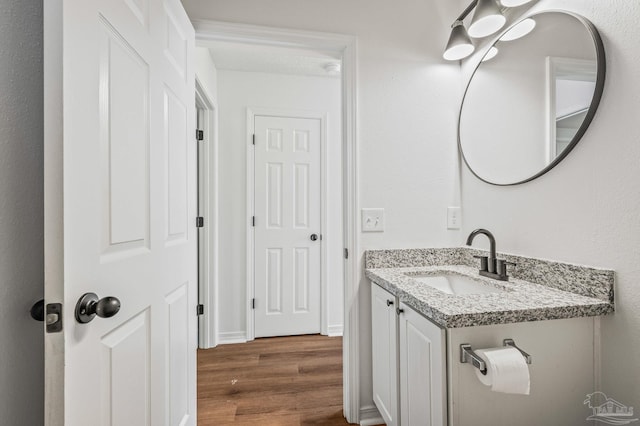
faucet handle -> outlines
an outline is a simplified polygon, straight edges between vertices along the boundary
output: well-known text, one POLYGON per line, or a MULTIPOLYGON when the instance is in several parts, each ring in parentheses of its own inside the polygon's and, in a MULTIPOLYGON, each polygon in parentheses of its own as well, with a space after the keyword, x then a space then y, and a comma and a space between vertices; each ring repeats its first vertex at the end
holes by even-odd
POLYGON ((479 259, 480 259, 480 271, 488 271, 488 256, 475 255, 472 257, 479 259))
POLYGON ((507 261, 508 260, 502 259, 497 259, 496 264, 497 262, 497 271, 500 276, 507 277, 507 265, 516 266, 516 263, 507 261))

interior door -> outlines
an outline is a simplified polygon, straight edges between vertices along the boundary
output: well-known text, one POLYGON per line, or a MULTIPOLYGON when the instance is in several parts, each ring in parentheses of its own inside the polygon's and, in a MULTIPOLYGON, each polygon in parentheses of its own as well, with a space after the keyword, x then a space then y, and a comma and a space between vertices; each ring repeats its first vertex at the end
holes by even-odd
POLYGON ((321 190, 320 179, 321 147, 320 120, 316 119, 266 116, 255 116, 255 255, 255 337, 320 333, 321 235, 321 190))
POLYGON ((49 0, 45 1, 45 226, 46 304, 62 303, 62 331, 46 333, 46 425, 194 425, 196 421, 195 387, 197 278, 195 113, 194 108, 193 28, 179 0, 49 0), (89 300, 76 312, 77 301, 86 293, 95 293, 99 302, 89 300))

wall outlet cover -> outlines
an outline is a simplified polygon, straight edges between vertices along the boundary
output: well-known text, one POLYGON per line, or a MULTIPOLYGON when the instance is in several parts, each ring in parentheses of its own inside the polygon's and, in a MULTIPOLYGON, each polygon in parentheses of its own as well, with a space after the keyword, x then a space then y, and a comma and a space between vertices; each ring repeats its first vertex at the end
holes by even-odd
POLYGON ((455 230, 461 228, 461 207, 447 207, 447 229, 455 230))
POLYGON ((363 208, 361 211, 361 228, 362 232, 384 232, 384 208, 363 208))

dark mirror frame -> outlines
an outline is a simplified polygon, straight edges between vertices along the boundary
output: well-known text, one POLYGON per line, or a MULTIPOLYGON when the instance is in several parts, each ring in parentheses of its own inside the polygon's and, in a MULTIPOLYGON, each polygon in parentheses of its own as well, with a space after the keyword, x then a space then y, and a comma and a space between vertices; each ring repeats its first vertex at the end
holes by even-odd
MULTIPOLYGON (((464 102, 473 79, 478 69, 483 63, 481 59, 471 75, 465 89, 461 103, 458 118, 457 135, 458 149, 467 167, 475 177, 484 182, 492 185, 501 186, 511 186, 525 183, 533 180, 547 173, 563 160, 572 150, 582 138, 593 119, 601 99, 604 87, 606 70, 606 60, 603 42, 595 26, 586 18, 578 14, 562 10, 546 10, 526 15, 521 17, 498 36, 490 46, 493 46, 500 41, 500 37, 514 26, 526 19, 540 15, 550 13, 560 13, 572 16, 582 23, 588 31, 593 41, 596 52, 596 64, 597 68, 596 77, 596 82, 593 97, 584 120, 568 145, 555 159, 540 171, 527 179, 511 183, 497 183, 489 181, 478 175, 471 167, 464 154, 460 138, 460 127, 464 102)), ((489 51, 490 47, 486 50, 489 51)))

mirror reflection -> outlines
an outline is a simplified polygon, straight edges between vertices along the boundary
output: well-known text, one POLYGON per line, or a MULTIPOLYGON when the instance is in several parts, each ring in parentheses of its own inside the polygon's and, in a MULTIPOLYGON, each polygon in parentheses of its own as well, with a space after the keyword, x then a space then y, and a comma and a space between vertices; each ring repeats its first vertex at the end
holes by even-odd
POLYGON ((578 142, 592 118, 600 98, 604 76, 604 62, 601 42, 594 27, 583 18, 568 13, 552 11, 536 14, 524 19, 507 30, 487 52, 470 79, 460 111, 458 135, 460 147, 466 163, 476 176, 487 182, 500 185, 508 185, 525 182, 541 175, 556 165, 578 142))

